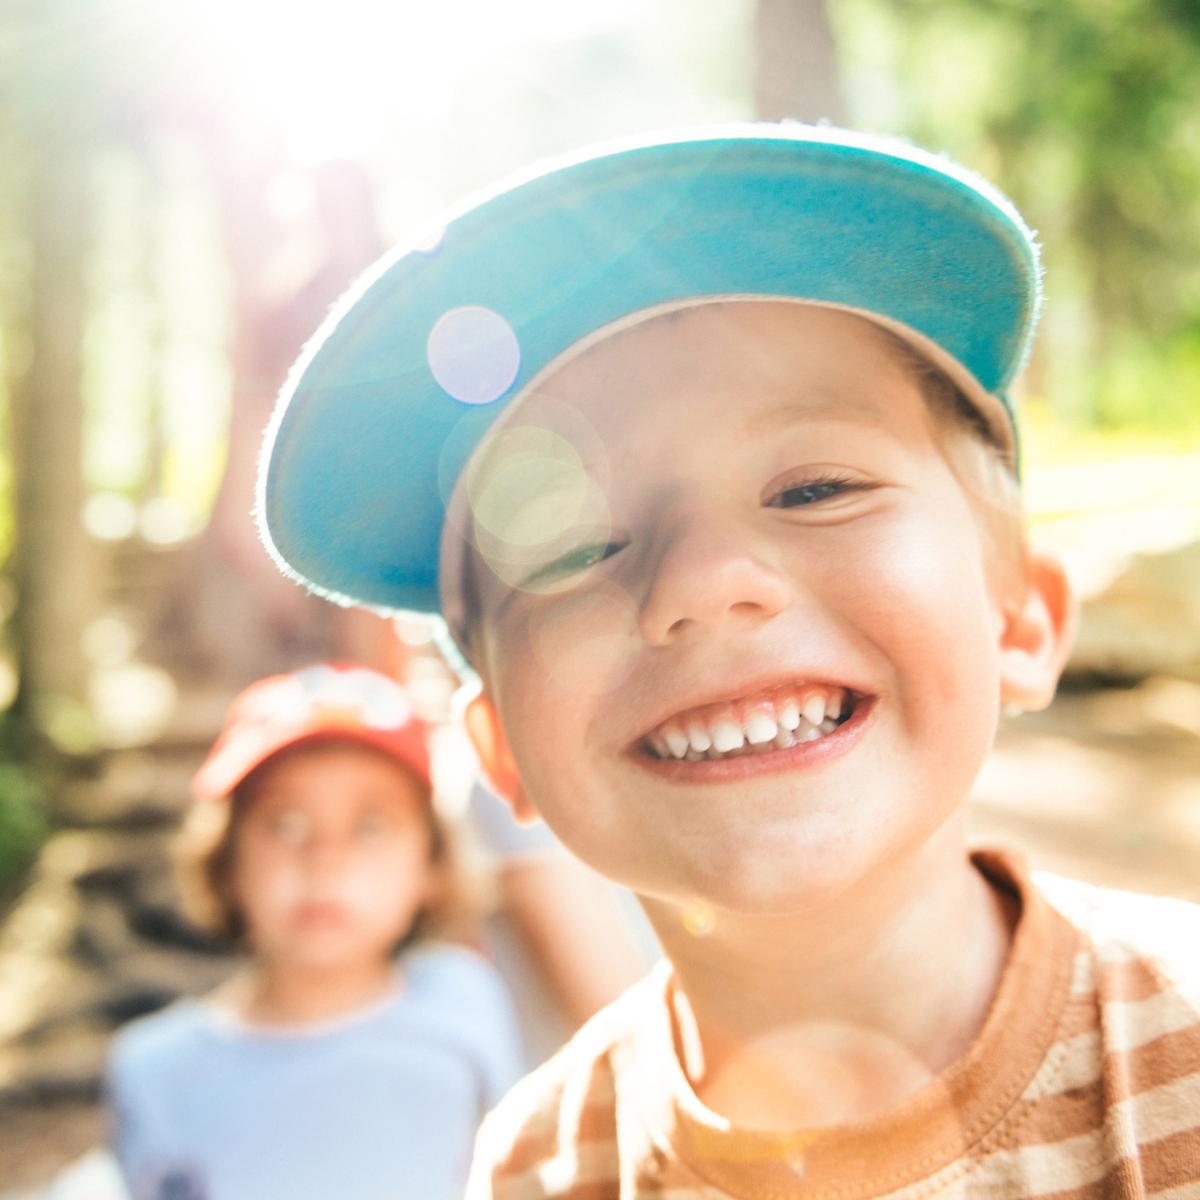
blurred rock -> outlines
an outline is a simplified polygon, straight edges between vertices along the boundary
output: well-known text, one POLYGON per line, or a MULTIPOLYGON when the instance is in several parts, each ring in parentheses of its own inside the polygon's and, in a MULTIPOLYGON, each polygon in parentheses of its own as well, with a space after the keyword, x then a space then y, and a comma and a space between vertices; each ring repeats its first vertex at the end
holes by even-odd
POLYGON ((0 1046, 0 1106, 13 1103, 42 1104, 71 1100, 91 1101, 99 1098, 110 1030, 100 1022, 79 1024, 34 1041, 0 1046))
POLYGON ((120 829, 157 829, 174 828, 188 799, 190 777, 196 766, 195 756, 162 756, 139 750, 109 756, 97 778, 74 781, 62 790, 56 803, 56 815, 63 824, 120 829))
POLYGON ((196 761, 196 752, 172 746, 149 751, 138 749, 112 753, 91 777, 72 781, 59 799, 55 813, 64 826, 44 846, 25 887, 0 924, 0 1104, 16 1106, 94 1102, 98 1097, 108 1038, 124 1022, 158 1009, 181 996, 207 992, 227 975, 233 964, 228 952, 188 924, 181 911, 171 864, 171 845, 196 761))
POLYGON ((1076 681, 1136 682, 1157 674, 1200 682, 1200 542, 1193 542, 1166 553, 1137 556, 1111 584, 1083 606, 1078 637, 1067 670, 1067 677, 1076 681))

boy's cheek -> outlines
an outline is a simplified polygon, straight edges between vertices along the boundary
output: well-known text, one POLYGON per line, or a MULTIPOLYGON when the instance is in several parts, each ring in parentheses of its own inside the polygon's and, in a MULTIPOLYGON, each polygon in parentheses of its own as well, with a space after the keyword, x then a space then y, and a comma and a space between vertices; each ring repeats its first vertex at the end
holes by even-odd
POLYGON ((525 693, 551 691, 576 698, 606 691, 606 681, 617 678, 622 663, 639 647, 636 604, 621 586, 606 581, 590 581, 584 588, 557 595, 520 597, 507 606, 502 618, 488 625, 484 632, 486 640, 485 662, 482 671, 489 691, 496 696, 509 696, 522 703, 529 698, 525 693))
POLYGON ((907 666, 914 679, 941 704, 954 701, 963 684, 963 672, 967 659, 975 659, 978 668, 998 670, 999 619, 997 606, 988 583, 975 530, 964 517, 954 518, 937 527, 924 524, 914 527, 895 526, 876 542, 873 555, 878 579, 887 585, 861 592, 861 625, 881 638, 898 655, 903 647, 907 666))
POLYGON ((569 593, 533 607, 526 621, 528 648, 546 681, 573 692, 598 686, 604 691, 603 681, 617 674, 622 663, 640 647, 637 637, 637 609, 632 599, 619 585, 599 580, 576 593, 569 593))

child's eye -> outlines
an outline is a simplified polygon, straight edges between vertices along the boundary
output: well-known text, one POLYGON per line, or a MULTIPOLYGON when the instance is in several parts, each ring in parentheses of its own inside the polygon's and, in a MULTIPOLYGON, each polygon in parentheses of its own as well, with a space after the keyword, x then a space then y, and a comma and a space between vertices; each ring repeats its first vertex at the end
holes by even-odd
POLYGON ((541 567, 524 581, 524 586, 534 588, 557 582, 566 577, 583 572, 605 560, 622 548, 618 543, 602 543, 586 544, 541 567))
POLYGON ((268 826, 270 833, 281 842, 292 845, 301 844, 309 834, 310 824, 306 814, 298 810, 290 809, 273 814, 268 826))
POLYGON ((387 820, 378 814, 362 817, 357 824, 357 835, 364 840, 373 840, 384 835, 389 829, 389 824, 387 820))
POLYGON ((868 484, 842 476, 828 476, 790 484, 773 493, 766 501, 767 507, 790 508, 811 506, 853 492, 866 490, 868 484))

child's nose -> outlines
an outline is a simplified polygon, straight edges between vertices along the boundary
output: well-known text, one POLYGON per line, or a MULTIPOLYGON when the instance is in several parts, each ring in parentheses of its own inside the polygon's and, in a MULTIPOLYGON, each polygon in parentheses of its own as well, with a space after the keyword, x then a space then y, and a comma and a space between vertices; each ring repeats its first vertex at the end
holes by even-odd
POLYGON ((643 638, 651 645, 663 645, 680 636, 723 625, 761 622, 777 614, 787 603, 792 591, 789 580, 774 560, 770 547, 758 546, 752 533, 737 521, 716 519, 710 514, 695 513, 676 519, 664 534, 641 607, 639 620, 643 638))
POLYGON ((306 867, 311 873, 319 874, 339 871, 345 865, 350 849, 350 842, 346 838, 326 833, 313 835, 305 845, 304 856, 306 867))

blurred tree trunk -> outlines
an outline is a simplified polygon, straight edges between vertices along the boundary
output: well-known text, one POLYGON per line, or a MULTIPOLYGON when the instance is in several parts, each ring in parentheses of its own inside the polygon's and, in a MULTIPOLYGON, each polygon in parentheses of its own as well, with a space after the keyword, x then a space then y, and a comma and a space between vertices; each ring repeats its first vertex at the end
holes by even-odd
POLYGON ((12 381, 12 419, 16 539, 13 568, 19 597, 15 621, 20 687, 18 703, 23 714, 41 720, 61 701, 83 702, 87 688, 81 645, 93 582, 91 546, 81 521, 85 493, 82 464, 83 410, 84 265, 88 239, 87 150, 67 131, 65 121, 53 118, 30 139, 32 159, 28 206, 32 266, 27 324, 31 353, 28 369, 12 381))
POLYGON ((283 576, 260 543, 253 518, 258 457, 264 431, 289 368, 338 296, 384 248, 377 224, 371 183, 363 167, 349 161, 329 161, 308 171, 313 211, 305 218, 282 219, 267 202, 270 184, 288 166, 273 138, 242 129, 238 138, 217 137, 202 142, 220 201, 232 289, 232 399, 226 469, 207 528, 190 548, 158 637, 163 655, 170 644, 172 666, 189 675, 240 687, 255 678, 330 657, 382 664, 390 645, 389 623, 365 611, 336 608, 283 576))
POLYGON ((758 0, 755 24, 755 116, 768 120, 796 119, 811 122, 825 119, 839 124, 845 122, 845 111, 833 36, 824 0, 758 0))

